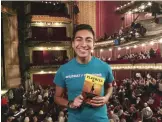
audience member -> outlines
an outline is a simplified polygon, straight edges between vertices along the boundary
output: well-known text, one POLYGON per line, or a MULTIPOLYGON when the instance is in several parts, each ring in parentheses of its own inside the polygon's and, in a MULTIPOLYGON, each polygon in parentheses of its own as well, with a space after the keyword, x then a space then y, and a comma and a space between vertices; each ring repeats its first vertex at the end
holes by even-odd
MULTIPOLYGON (((161 90, 162 78, 161 73, 158 73, 155 78, 152 76, 156 76, 150 73, 146 74, 146 78, 143 74, 139 73, 136 73, 134 80, 133 78, 129 79, 127 78, 121 81, 116 80, 113 84, 114 90, 113 94, 108 103, 107 102, 108 111, 108 115, 110 119, 110 121, 119 122, 140 122, 138 121, 147 122, 158 121, 160 122, 162 119, 162 99, 161 95, 158 91, 162 92, 161 90), (151 92, 146 89, 150 87, 150 83, 153 86, 151 92)), ((15 121, 22 122, 20 121, 40 122, 38 121, 52 122, 56 121, 61 122, 67 122, 67 115, 68 117, 67 109, 64 110, 52 102, 50 104, 50 98, 51 100, 54 93, 54 88, 50 87, 45 89, 41 86, 37 87, 35 85, 33 90, 29 91, 24 96, 27 97, 26 106, 28 109, 26 110, 22 104, 18 103, 13 104, 11 105, 7 105, 9 106, 3 114, 2 112, 2 121, 13 122, 11 121, 15 121), (40 98, 39 100, 37 99, 33 100, 36 102, 30 102, 29 98, 40 98), (38 101, 40 101, 40 104, 37 104, 38 101), (49 94, 47 95, 43 95, 47 93, 49 94), (42 98, 42 95, 46 97, 42 98)), ((3 100, 4 96, 2 96, 2 105, 6 105, 6 102, 3 103, 3 100)))

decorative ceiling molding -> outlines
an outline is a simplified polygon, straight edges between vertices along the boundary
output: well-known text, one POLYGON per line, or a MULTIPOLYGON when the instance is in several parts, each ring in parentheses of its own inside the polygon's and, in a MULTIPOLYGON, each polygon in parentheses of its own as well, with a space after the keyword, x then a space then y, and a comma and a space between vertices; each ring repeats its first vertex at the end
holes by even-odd
POLYGON ((51 22, 65 23, 71 23, 71 19, 64 17, 54 17, 47 15, 32 15, 31 21, 34 22, 49 22, 53 23, 51 22))
MULTIPOLYGON (((140 63, 142 64, 133 64, 135 65, 131 64, 110 64, 110 65, 112 69, 112 70, 116 71, 114 70, 160 70, 161 72, 162 68, 162 63, 152 64, 140 63)), ((50 73, 49 74, 57 71, 57 67, 58 69, 60 65, 52 65, 48 66, 34 66, 30 67, 30 72, 33 73, 35 72, 37 74, 46 74, 50 73), (56 68, 53 72, 51 69, 51 68, 56 68)))

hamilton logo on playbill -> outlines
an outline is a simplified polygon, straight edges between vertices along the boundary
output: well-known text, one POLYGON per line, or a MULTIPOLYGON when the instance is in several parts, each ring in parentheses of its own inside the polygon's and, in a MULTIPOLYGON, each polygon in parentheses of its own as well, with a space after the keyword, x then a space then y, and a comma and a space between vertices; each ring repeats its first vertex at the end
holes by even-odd
POLYGON ((95 96, 100 96, 102 89, 102 87, 104 83, 105 79, 102 77, 97 76, 90 74, 86 74, 85 77, 83 89, 82 94, 83 92, 83 97, 86 99, 88 99, 88 101, 94 97, 95 96))

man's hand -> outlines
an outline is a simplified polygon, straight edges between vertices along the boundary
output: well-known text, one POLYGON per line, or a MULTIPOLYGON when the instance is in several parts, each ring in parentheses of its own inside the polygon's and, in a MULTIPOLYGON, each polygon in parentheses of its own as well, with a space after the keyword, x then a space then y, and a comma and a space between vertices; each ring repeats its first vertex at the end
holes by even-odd
POLYGON ((70 108, 76 108, 80 107, 83 102, 83 97, 84 96, 80 95, 79 96, 78 95, 70 105, 70 108))
POLYGON ((95 107, 98 107, 103 105, 107 103, 109 98, 105 96, 101 97, 100 96, 96 96, 95 98, 94 96, 90 102, 90 106, 91 105, 95 107))

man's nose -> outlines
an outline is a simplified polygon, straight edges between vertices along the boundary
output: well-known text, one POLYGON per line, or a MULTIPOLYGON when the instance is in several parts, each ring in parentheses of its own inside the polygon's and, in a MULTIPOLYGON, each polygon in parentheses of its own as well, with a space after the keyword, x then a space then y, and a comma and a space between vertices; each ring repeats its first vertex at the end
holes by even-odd
POLYGON ((81 44, 81 46, 86 46, 87 44, 85 40, 83 40, 81 44))

